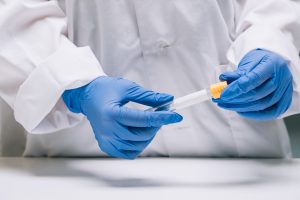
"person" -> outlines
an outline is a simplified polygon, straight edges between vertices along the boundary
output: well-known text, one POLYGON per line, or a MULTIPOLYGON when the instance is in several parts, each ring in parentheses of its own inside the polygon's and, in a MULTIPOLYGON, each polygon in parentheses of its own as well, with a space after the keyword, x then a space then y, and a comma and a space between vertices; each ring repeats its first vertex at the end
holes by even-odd
MULTIPOLYGON (((300 112, 299 89, 300 9, 299 2, 290 0, 234 0, 230 1, 180 0, 154 0, 150 1, 130 0, 92 1, 70 0, 2 0, 0 4, 0 81, 0 93, 3 100, 2 107, 9 105, 12 111, 1 112, 1 121, 7 120, 17 128, 17 122, 23 126, 18 131, 26 130, 26 145, 23 156, 108 156, 131 159, 141 156, 202 156, 225 157, 291 157, 288 135, 282 117, 300 112), (153 107, 171 101, 174 97, 179 97, 201 89, 220 80, 228 81, 229 85, 223 92, 220 98, 191 107, 177 113, 165 110, 152 112, 144 111, 140 104, 153 107), (10 118, 9 112, 13 112, 15 118, 10 118)), ((2 122, 2 130, 16 130, 13 128, 5 129, 2 122)))

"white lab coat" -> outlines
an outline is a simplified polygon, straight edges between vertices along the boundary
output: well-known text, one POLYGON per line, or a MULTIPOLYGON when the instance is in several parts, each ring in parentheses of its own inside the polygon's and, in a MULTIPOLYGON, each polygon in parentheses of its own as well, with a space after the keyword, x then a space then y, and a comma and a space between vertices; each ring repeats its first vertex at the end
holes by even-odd
MULTIPOLYGON (((87 119, 83 115, 71 113, 60 98, 64 90, 78 87, 86 84, 101 75, 120 76, 138 83, 152 90, 169 93, 179 97, 206 87, 217 81, 218 74, 224 70, 217 66, 224 64, 237 65, 242 57, 252 49, 263 48, 278 53, 288 60, 294 77, 294 92, 292 105, 286 115, 300 112, 299 102, 300 64, 298 54, 300 47, 300 2, 287 0, 218 0, 91 0, 87 1, 79 0, 54 1, 38 0, 1 0, 0 5, 0 95, 13 110, 15 120, 21 124, 28 133, 24 155, 37 156, 45 155, 52 156, 95 156, 104 155, 99 149, 87 119)), ((241 118, 233 112, 220 109, 211 102, 207 102, 179 112, 185 117, 182 123, 163 127, 151 144, 142 155, 147 156, 223 156, 246 157, 290 157, 290 147, 286 129, 281 119, 267 122, 258 122, 241 118)), ((1 112, 1 120, 7 119, 7 112, 1 112)))

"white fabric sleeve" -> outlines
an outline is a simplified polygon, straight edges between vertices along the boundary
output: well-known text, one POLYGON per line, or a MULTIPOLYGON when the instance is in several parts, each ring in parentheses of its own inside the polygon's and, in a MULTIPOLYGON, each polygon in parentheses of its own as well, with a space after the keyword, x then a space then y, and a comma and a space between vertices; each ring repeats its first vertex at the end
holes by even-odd
POLYGON ((0 0, 0 95, 14 110, 15 119, 30 133, 48 133, 73 126, 80 122, 84 116, 70 112, 62 101, 61 96, 65 90, 83 86, 98 77, 104 75, 100 65, 90 48, 86 47, 79 48, 70 42, 66 36, 66 25, 67 21, 65 15, 58 5, 56 1, 38 0, 0 0))
POLYGON ((300 62, 299 58, 300 40, 300 1, 286 0, 235 0, 235 19, 236 27, 235 31, 236 37, 227 54, 228 60, 237 66, 243 56, 253 49, 260 48, 274 52, 282 56, 288 61, 293 77, 293 86, 294 88, 292 105, 282 117, 298 113, 300 112, 300 62))

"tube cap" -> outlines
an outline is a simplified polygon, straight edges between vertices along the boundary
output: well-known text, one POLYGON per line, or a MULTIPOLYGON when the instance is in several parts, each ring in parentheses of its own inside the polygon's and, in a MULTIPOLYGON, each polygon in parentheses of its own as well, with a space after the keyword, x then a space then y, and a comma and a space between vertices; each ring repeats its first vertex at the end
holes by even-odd
POLYGON ((220 98, 220 96, 222 92, 227 86, 227 82, 226 81, 222 81, 224 82, 221 82, 214 84, 210 86, 210 92, 212 97, 216 99, 219 98, 220 98))

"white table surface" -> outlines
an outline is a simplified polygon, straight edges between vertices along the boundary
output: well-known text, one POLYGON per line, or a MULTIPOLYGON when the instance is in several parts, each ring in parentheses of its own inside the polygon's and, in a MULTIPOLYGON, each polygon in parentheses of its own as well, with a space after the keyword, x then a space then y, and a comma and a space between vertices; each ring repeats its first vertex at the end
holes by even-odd
POLYGON ((40 158, 0 158, 0 200, 22 199, 52 199, 76 200, 81 199, 116 199, 123 200, 128 199, 132 200, 157 199, 162 200, 183 199, 212 200, 216 199, 245 200, 249 199, 276 200, 300 200, 300 160, 252 159, 230 159, 164 158, 148 158, 131 161, 112 159, 62 159, 40 158))

